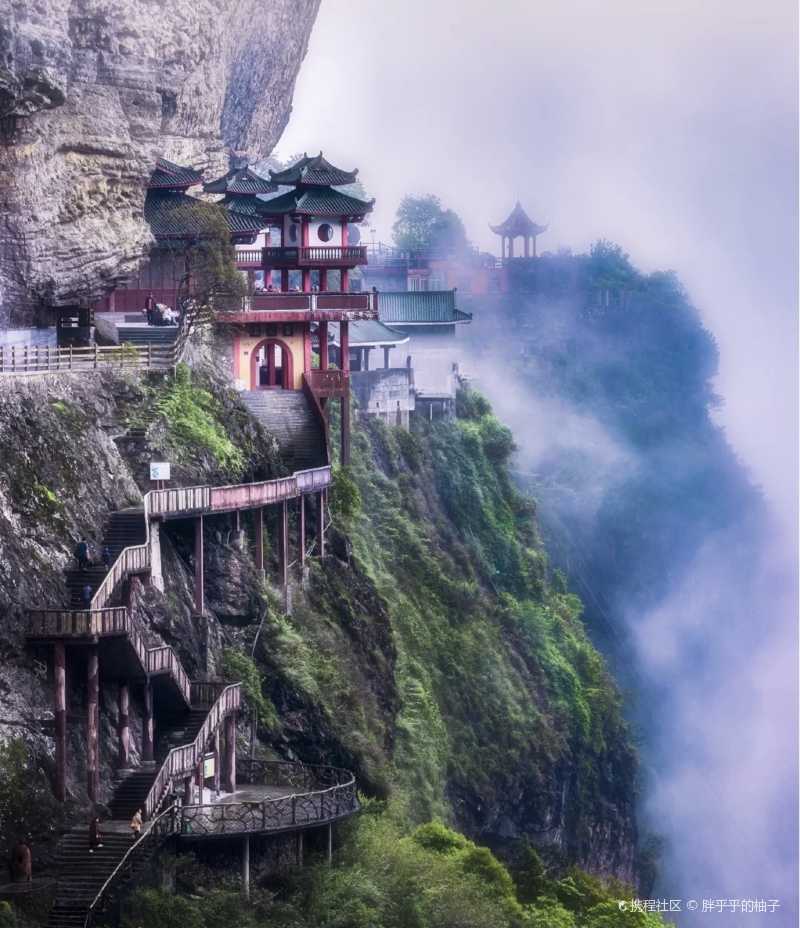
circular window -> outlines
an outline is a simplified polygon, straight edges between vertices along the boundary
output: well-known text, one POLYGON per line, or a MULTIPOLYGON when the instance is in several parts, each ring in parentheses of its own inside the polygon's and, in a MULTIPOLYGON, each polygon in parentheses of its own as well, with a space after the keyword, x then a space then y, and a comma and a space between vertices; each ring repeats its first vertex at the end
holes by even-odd
POLYGON ((295 223, 289 226, 289 240, 293 243, 297 243, 298 239, 298 227, 295 223))
POLYGON ((361 237, 361 233, 359 227, 354 224, 348 224, 348 243, 351 245, 357 245, 360 241, 361 237))
POLYGON ((324 242, 329 242, 333 236, 333 227, 328 223, 323 223, 318 228, 317 233, 320 240, 324 242))

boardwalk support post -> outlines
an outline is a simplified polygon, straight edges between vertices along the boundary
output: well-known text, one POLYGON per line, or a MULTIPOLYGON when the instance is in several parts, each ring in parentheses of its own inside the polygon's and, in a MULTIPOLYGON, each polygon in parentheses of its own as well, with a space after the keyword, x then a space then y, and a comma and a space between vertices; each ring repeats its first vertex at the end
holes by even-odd
POLYGON ((152 762, 154 758, 154 732, 153 709, 153 698, 152 683, 149 678, 145 681, 144 692, 144 710, 142 744, 142 760, 146 763, 152 762))
POLYGON ((258 508, 254 510, 255 534, 255 561, 257 570, 263 574, 264 570, 264 537, 263 514, 263 508, 258 508))
POLYGON ((223 786, 226 791, 232 793, 236 791, 236 722, 234 713, 230 713, 225 719, 225 765, 223 786))
POLYGON ((196 516, 195 523, 194 566, 195 578, 195 610, 198 615, 203 615, 204 611, 204 580, 203 561, 204 557, 203 542, 203 515, 196 516))
POLYGON ((99 775, 99 751, 98 740, 99 718, 99 675, 98 646, 94 644, 89 647, 87 666, 87 792, 89 800, 94 803, 97 799, 97 795, 99 775))
POLYGON ((54 711, 55 733, 55 786, 56 798, 63 802, 66 796, 66 655, 65 642, 61 640, 54 643, 54 711))
POLYGON ((250 839, 249 835, 245 835, 243 839, 242 850, 242 893, 246 899, 250 899, 250 839))
POLYGON ((129 687, 128 683, 121 683, 119 687, 118 716, 118 727, 119 749, 118 759, 119 767, 124 769, 128 767, 130 748, 129 707, 129 687))
POLYGON ((318 555, 321 560, 325 557, 325 540, 324 536, 325 522, 325 501, 324 490, 320 490, 318 495, 317 504, 317 543, 318 555))
POLYGON ((330 866, 332 864, 333 856, 333 824, 329 823, 327 827, 327 862, 330 866))

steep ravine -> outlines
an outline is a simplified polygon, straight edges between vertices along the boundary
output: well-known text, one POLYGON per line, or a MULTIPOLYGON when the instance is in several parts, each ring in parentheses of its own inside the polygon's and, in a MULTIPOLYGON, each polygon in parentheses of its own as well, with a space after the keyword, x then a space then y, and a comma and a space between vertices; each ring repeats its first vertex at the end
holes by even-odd
POLYGON ((211 176, 226 169, 228 147, 261 157, 272 150, 288 120, 295 81, 321 0, 208 0, 156 3, 152 0, 45 0, 35 3, 0 0, 0 285, 0 326, 29 324, 40 302, 60 304, 100 295, 137 267, 152 241, 143 214, 145 183, 158 156, 207 169, 211 176))

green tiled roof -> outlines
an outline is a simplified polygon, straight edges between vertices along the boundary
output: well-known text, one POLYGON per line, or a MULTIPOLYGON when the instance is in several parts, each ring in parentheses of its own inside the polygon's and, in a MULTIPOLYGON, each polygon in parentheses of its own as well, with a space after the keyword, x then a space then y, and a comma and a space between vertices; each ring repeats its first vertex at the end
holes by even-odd
MULTIPOLYGON (((181 193, 168 191, 154 190, 148 192, 145 202, 144 215, 156 239, 189 240, 204 236, 208 229, 205 219, 220 207, 181 193)), ((252 241, 260 230, 263 224, 261 219, 231 210, 223 210, 232 238, 243 241, 252 241)))
POLYGON ((391 325, 436 325, 469 322, 472 318, 471 314, 463 312, 455 306, 455 290, 443 291, 381 291, 378 295, 378 309, 380 321, 391 325))
POLYGON ((327 161, 320 152, 317 157, 309 157, 307 154, 293 165, 286 169, 278 172, 270 171, 270 178, 275 184, 320 186, 341 186, 355 182, 358 170, 348 171, 337 168, 327 161))
POLYGON ((202 174, 190 167, 181 166, 162 158, 159 158, 155 169, 151 175, 148 185, 148 189, 184 189, 202 182, 202 174))
POLYGON ((275 184, 252 171, 249 167, 232 168, 227 174, 213 181, 204 184, 204 191, 208 193, 235 194, 254 196, 258 194, 274 193, 278 188, 275 184))
MULTIPOLYGON (((409 341, 409 336, 378 321, 366 320, 354 320, 349 323, 349 343, 351 347, 393 345, 401 344, 409 341)), ((339 323, 330 323, 335 345, 339 345, 339 323)))
POLYGON ((312 187, 308 188, 298 188, 263 202, 263 212, 268 215, 296 214, 323 217, 362 217, 373 208, 374 200, 365 201, 328 187, 312 187))
POLYGON ((229 194, 219 201, 218 205, 224 207, 225 209, 253 216, 261 216, 265 215, 266 202, 256 196, 229 194))

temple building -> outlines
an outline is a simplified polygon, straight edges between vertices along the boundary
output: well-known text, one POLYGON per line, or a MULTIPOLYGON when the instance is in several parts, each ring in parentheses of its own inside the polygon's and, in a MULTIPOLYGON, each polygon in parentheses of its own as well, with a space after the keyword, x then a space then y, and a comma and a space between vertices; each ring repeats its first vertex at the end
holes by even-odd
POLYGON ((377 293, 350 293, 349 276, 352 269, 367 262, 366 249, 349 243, 349 224, 362 221, 372 208, 374 201, 365 201, 337 188, 355 182, 357 171, 344 171, 320 156, 305 156, 284 171, 269 173, 272 184, 290 186, 289 191, 259 202, 257 221, 270 230, 268 243, 259 249, 238 250, 237 264, 241 271, 259 271, 267 287, 253 291, 240 311, 219 311, 215 320, 229 328, 233 378, 247 405, 279 437, 286 430, 285 445, 297 448, 299 463, 309 463, 300 450, 308 447, 312 431, 309 416, 322 420, 327 402, 338 397, 342 406, 341 459, 349 461, 349 389, 350 367, 349 324, 361 320, 378 321, 377 293), (342 366, 335 370, 329 366, 329 323, 338 322, 342 366), (283 391, 288 395, 266 402, 266 391, 283 391))
MULTIPOLYGON (((188 189, 202 184, 202 175, 193 169, 159 159, 149 181, 144 206, 144 216, 156 241, 149 256, 137 272, 95 307, 96 313, 139 314, 139 322, 146 300, 151 293, 156 302, 176 309, 181 291, 188 295, 190 276, 187 254, 189 248, 207 233, 209 219, 216 207, 187 193, 188 189)), ((228 208, 223 211, 233 244, 254 242, 261 229, 261 222, 250 213, 228 208)))
POLYGON ((518 200, 512 211, 503 223, 496 225, 490 225, 491 230, 501 237, 501 259, 509 259, 515 257, 514 241, 518 238, 523 238, 523 258, 537 257, 537 236, 545 231, 548 227, 539 225, 531 220, 518 200))

